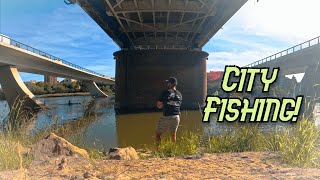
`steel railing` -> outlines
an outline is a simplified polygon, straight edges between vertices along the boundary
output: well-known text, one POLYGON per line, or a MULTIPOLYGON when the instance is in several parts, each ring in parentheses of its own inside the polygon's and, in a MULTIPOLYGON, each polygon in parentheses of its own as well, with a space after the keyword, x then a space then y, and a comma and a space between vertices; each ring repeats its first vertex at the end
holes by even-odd
POLYGON ((28 51, 42 56, 58 62, 78 69, 84 71, 88 72, 92 74, 104 77, 106 77, 106 76, 100 73, 95 72, 91 70, 87 69, 77 65, 64 60, 37 49, 25 44, 8 37, 1 34, 0 35, 0 41, 11 45, 28 51))
POLYGON ((309 47, 316 45, 320 43, 320 36, 318 37, 317 37, 302 43, 287 49, 272 55, 262 59, 254 62, 243 67, 251 67, 270 61, 279 58, 283 56, 288 55, 294 52, 296 52, 309 47))

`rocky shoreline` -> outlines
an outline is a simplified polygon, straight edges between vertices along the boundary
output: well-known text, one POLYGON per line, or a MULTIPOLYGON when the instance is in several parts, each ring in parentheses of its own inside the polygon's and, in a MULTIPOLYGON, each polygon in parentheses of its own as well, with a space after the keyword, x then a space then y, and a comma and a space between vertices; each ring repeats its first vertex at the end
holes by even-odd
POLYGON ((320 169, 310 168, 309 169, 286 166, 284 162, 279 161, 279 157, 278 153, 260 152, 227 153, 215 154, 204 154, 191 156, 170 158, 156 158, 140 159, 137 153, 133 147, 121 148, 112 148, 106 155, 106 159, 90 159, 87 151, 83 149, 78 148, 62 138, 50 133, 49 136, 21 152, 22 156, 32 155, 33 161, 28 169, 22 169, 11 171, 4 171, 0 172, 0 179, 83 179, 320 179, 320 169))

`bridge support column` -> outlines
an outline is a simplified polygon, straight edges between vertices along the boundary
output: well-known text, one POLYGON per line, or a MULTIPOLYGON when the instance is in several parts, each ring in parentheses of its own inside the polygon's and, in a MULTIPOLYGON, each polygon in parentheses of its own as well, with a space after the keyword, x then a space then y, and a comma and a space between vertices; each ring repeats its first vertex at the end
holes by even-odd
POLYGON ((313 114, 314 107, 317 101, 320 96, 320 69, 319 65, 314 65, 316 66, 310 66, 306 69, 305 74, 299 86, 300 86, 300 90, 299 94, 304 95, 304 101, 303 105, 301 109, 301 113, 304 113, 304 117, 311 118, 313 114))
POLYGON ((40 110, 41 106, 40 107, 41 103, 35 100, 34 96, 32 93, 26 86, 23 82, 16 68, 12 66, 1 66, 0 69, 0 83, 1 85, 7 101, 11 109, 15 108, 28 109, 29 109, 35 112, 36 111, 40 110))
POLYGON ((95 82, 91 81, 85 81, 85 83, 84 81, 85 85, 92 96, 98 98, 108 97, 108 95, 106 95, 103 91, 102 92, 96 84, 95 82))
POLYGON ((202 51, 180 50, 137 50, 133 51, 127 50, 122 50, 114 53, 116 60, 116 87, 115 85, 116 95, 115 99, 116 103, 116 108, 120 110, 120 112, 133 112, 151 110, 156 109, 155 104, 161 92, 167 88, 165 80, 172 76, 176 77, 178 80, 178 85, 177 89, 182 93, 183 97, 182 109, 199 109, 199 107, 204 105, 207 89, 206 61, 208 54, 202 51))

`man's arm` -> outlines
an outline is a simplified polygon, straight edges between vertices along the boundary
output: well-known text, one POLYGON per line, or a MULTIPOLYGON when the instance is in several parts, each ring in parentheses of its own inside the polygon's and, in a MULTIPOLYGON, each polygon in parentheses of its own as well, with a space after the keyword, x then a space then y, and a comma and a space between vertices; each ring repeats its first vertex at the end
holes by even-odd
POLYGON ((164 97, 166 92, 164 90, 164 93, 163 91, 158 99, 157 103, 156 104, 157 108, 162 109, 164 104, 163 101, 164 103, 164 97))
POLYGON ((159 101, 157 101, 157 108, 162 109, 163 107, 163 102, 159 101))

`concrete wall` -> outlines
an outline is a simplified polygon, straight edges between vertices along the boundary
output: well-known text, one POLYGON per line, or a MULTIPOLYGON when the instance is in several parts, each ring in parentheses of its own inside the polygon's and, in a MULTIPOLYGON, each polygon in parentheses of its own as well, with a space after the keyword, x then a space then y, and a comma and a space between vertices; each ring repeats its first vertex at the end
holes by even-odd
POLYGON ((178 80, 178 85, 177 89, 183 94, 183 101, 182 108, 187 109, 195 109, 199 108, 199 105, 203 105, 206 96, 207 88, 206 65, 206 59, 208 55, 206 52, 200 51, 176 50, 137 50, 135 51, 124 50, 113 53, 116 59, 116 108, 126 111, 137 111, 142 110, 155 109, 155 104, 161 92, 166 89, 166 83, 163 82, 171 76, 175 76, 178 80))

